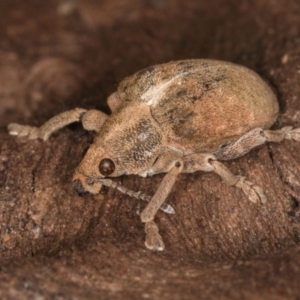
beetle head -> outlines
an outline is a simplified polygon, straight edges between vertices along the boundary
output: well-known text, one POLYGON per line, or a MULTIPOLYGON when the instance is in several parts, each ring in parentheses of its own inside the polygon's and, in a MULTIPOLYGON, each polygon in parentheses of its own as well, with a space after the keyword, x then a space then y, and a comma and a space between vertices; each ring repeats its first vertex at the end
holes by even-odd
POLYGON ((81 163, 77 168, 73 177, 73 184, 75 189, 81 194, 87 192, 94 194, 99 193, 102 185, 101 180, 107 177, 117 177, 126 174, 143 174, 150 168, 162 149, 162 135, 150 118, 141 118, 137 120, 127 120, 117 115, 112 115, 105 122, 92 145, 91 145, 81 163))

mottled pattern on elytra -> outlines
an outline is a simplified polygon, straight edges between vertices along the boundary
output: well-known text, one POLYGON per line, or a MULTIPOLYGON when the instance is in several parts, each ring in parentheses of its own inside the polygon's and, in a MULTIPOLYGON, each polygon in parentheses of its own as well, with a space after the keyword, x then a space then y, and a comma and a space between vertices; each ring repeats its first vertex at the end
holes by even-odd
POLYGON ((118 91, 120 97, 127 103, 131 101, 138 102, 137 109, 145 103, 151 107, 151 115, 161 128, 168 141, 168 145, 175 147, 187 153, 194 152, 213 151, 226 142, 233 141, 250 130, 257 127, 268 128, 275 122, 278 112, 278 106, 275 96, 270 88, 257 74, 246 68, 230 63, 211 60, 184 60, 149 67, 125 79, 120 83, 118 91))

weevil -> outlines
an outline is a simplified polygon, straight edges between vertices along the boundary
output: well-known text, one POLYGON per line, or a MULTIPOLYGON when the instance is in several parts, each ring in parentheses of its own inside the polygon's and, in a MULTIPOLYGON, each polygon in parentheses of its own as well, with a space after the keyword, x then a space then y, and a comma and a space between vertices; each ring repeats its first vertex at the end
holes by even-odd
MULTIPOLYGON (((168 196, 179 174, 200 171, 217 173, 227 185, 239 187, 251 202, 264 204, 267 200, 262 188, 240 176, 234 175, 221 161, 231 160, 244 155, 252 149, 267 142, 279 142, 286 138, 300 141, 300 130, 287 127, 277 130, 270 130, 278 115, 279 109, 275 94, 259 75, 247 68, 232 63, 213 60, 196 59, 177 61, 151 66, 125 78, 119 85, 117 91, 108 97, 108 104, 113 114, 109 116, 100 111, 77 108, 57 115, 40 127, 32 127, 14 123, 7 125, 10 135, 26 136, 30 139, 39 138, 46 141, 53 132, 73 122, 81 122, 86 130, 98 132, 93 142, 75 172, 73 178, 74 188, 79 192, 99 193, 102 185, 117 187, 116 183, 111 178, 132 174, 144 177, 162 173, 166 174, 153 197, 140 216, 141 220, 145 225, 146 238, 145 243, 146 247, 155 251, 163 250, 165 246, 154 219, 157 212, 168 196)), ((129 191, 122 187, 118 189, 138 198, 141 194, 129 191)))

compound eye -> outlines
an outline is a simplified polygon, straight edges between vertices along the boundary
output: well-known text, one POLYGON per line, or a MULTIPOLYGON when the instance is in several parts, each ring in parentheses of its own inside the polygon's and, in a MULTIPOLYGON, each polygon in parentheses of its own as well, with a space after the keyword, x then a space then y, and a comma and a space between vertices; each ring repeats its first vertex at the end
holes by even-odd
POLYGON ((113 161, 110 159, 106 158, 101 160, 99 166, 99 170, 102 175, 107 176, 113 173, 115 169, 115 165, 113 161))

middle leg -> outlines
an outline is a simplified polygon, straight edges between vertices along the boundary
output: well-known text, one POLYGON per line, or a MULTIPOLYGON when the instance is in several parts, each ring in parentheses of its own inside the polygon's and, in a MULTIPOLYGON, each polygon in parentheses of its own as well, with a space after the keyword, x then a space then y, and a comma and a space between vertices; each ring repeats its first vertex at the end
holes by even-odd
POLYGON ((197 171, 214 172, 219 175, 226 184, 230 186, 235 186, 241 189, 251 202, 256 203, 266 203, 267 199, 263 192, 262 188, 245 179, 245 177, 239 176, 234 175, 226 166, 217 160, 216 156, 206 153, 196 153, 184 157, 183 160, 184 164, 182 172, 191 173, 197 171))

